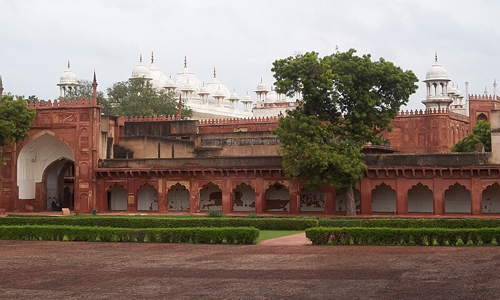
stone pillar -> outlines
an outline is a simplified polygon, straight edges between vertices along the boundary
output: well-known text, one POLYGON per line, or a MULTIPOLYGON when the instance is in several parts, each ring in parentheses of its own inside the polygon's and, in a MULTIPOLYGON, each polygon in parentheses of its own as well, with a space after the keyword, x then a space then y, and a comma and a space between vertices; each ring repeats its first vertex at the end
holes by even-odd
POLYGON ((293 179, 291 180, 290 181, 289 193, 290 201, 290 213, 295 214, 296 214, 300 213, 300 204, 299 189, 299 185, 298 180, 294 179, 293 179))
POLYGON ((408 212, 408 206, 407 191, 407 187, 405 183, 405 178, 398 177, 396 181, 396 210, 396 214, 400 215, 409 213, 408 212))
POLYGON ((222 211, 225 213, 230 213, 232 210, 232 199, 231 195, 232 193, 231 186, 231 182, 229 178, 225 176, 222 180, 222 184, 221 188, 222 194, 222 211))
POLYGON ((128 186, 127 191, 127 211, 128 213, 132 213, 137 212, 136 196, 137 192, 135 186, 136 186, 135 181, 136 180, 128 180, 127 185, 128 186))
POLYGON ((158 212, 161 213, 167 213, 168 211, 167 198, 168 188, 164 179, 158 179, 158 212))
POLYGON ((104 212, 108 210, 107 204, 108 206, 107 196, 107 192, 105 188, 104 180, 100 180, 98 183, 98 187, 97 204, 97 211, 100 212, 104 212))
POLYGON ((444 212, 444 194, 445 188, 443 183, 443 179, 440 177, 436 178, 434 178, 434 187, 433 191, 434 203, 434 215, 442 215, 444 212))
POLYGON ((200 193, 199 188, 199 182, 196 180, 192 179, 190 183, 190 190, 189 188, 190 196, 190 212, 192 213, 196 213, 200 211, 199 194, 200 193))
POLYGON ((324 212, 325 214, 330 215, 335 213, 336 195, 336 190, 335 188, 328 185, 327 184, 324 188, 325 203, 324 212))
POLYGON ((470 189, 471 197, 471 214, 474 215, 481 215, 482 213, 482 188, 481 179, 477 177, 473 177, 472 179, 471 177, 471 191, 470 189))
POLYGON ((262 178, 256 178, 255 183, 255 212, 258 213, 264 213, 265 211, 265 194, 264 183, 262 178))
POLYGON ((361 208, 360 209, 360 213, 363 214, 372 214, 372 199, 371 186, 370 179, 365 177, 361 179, 360 190, 360 197, 361 195, 360 204, 361 208))

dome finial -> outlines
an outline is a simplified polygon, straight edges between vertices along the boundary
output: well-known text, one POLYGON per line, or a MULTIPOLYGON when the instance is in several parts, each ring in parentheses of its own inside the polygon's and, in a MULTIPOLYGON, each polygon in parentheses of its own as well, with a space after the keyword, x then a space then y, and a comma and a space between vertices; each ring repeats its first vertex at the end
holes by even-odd
POLYGON ((214 66, 213 77, 214 78, 216 78, 216 69, 214 66))
POLYGON ((184 68, 187 68, 187 57, 185 54, 184 63, 184 68))
POLYGON ((142 63, 142 54, 140 54, 140 63, 142 63))
POLYGON ((68 59, 68 69, 70 69, 70 61, 68 59))
POLYGON ((152 50, 151 55, 151 64, 155 63, 154 62, 154 54, 152 50))
POLYGON ((438 63, 438 55, 436 51, 435 54, 435 63, 438 63))

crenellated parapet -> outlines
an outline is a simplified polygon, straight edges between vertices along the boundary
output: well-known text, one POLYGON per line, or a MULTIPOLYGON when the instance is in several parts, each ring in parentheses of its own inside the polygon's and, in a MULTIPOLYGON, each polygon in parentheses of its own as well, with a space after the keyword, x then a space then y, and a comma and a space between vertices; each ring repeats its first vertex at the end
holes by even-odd
POLYGON ((262 117, 242 118, 238 118, 218 119, 214 119, 198 120, 197 123, 198 126, 222 125, 244 124, 267 123, 277 123, 280 117, 276 116, 272 116, 270 117, 262 117))
POLYGON ((180 119, 175 115, 168 115, 170 116, 162 115, 152 115, 150 116, 141 116, 123 117, 123 121, 126 122, 149 122, 168 121, 179 121, 180 119))
POLYGON ((52 108, 56 108, 69 107, 73 108, 82 107, 93 107, 98 106, 97 101, 86 98, 87 99, 80 98, 78 99, 75 98, 71 99, 49 100, 38 100, 28 101, 28 107, 37 109, 52 108))
POLYGON ((498 96, 491 95, 479 94, 469 94, 469 100, 487 100, 494 101, 492 100, 500 101, 500 97, 498 96))

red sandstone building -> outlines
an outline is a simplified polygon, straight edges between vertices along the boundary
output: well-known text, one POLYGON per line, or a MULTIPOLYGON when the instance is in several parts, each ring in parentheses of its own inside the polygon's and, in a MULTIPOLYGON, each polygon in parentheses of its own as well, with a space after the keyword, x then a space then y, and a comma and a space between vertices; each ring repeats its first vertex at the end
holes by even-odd
MULTIPOLYGON (((6 165, 0 167, 0 208, 9 211, 46 211, 67 207, 77 212, 89 213, 93 210, 102 213, 111 211, 164 213, 177 211, 194 212, 217 210, 229 212, 341 214, 344 209, 343 192, 327 185, 312 191, 304 188, 305 179, 292 179, 285 176, 278 154, 279 141, 271 132, 277 125, 278 117, 245 119, 181 120, 175 117, 116 118, 102 116, 95 97, 90 100, 43 101, 29 103, 36 111, 36 117, 27 140, 5 148, 6 165)), ((500 213, 500 167, 495 153, 452 154, 449 147, 469 133, 478 119, 496 121, 495 109, 499 99, 496 94, 489 96, 466 95, 464 104, 460 92, 453 88, 448 89, 448 80, 445 71, 436 61, 426 76, 427 97, 424 111, 400 113, 393 122, 393 132, 384 134, 397 154, 376 154, 378 148, 367 148, 366 161, 368 165, 365 176, 356 186, 355 196, 360 214, 474 214, 500 213)))

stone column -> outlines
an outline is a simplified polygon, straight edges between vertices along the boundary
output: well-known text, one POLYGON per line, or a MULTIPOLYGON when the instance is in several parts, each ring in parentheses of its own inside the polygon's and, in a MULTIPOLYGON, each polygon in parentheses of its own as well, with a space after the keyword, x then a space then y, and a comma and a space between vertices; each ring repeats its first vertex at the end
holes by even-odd
POLYGON ((256 178, 255 183, 255 212, 258 213, 264 213, 265 211, 265 196, 264 183, 262 178, 256 178))
POLYGON ((128 186, 127 191, 127 211, 128 213, 132 213, 137 212, 137 208, 136 201, 137 195, 135 180, 128 180, 127 185, 128 186))
POLYGON ((372 214, 372 199, 371 186, 370 179, 365 177, 361 179, 360 190, 360 197, 361 195, 360 204, 360 213, 363 214, 372 214))
POLYGON ((407 187, 405 183, 405 178, 398 177, 396 180, 396 210, 396 214, 400 215, 409 213, 408 212, 408 206, 407 191, 407 187))
POLYGON ((434 187, 433 191, 434 203, 434 215, 442 215, 444 212, 444 193, 445 189, 444 185, 443 180, 440 176, 439 178, 434 178, 434 184, 433 182, 434 187))
POLYGON ((222 180, 222 184, 221 188, 222 194, 222 211, 225 213, 230 213, 232 210, 231 183, 230 179, 226 177, 225 176, 222 180))
POLYGON ((328 185, 327 185, 325 186, 324 187, 324 194, 325 200, 324 205, 324 213, 328 215, 334 214, 335 213, 336 197, 336 190, 335 188, 328 185))
POLYGON ((474 215, 481 215, 482 213, 482 188, 481 179, 477 177, 473 177, 472 179, 471 177, 471 191, 470 189, 471 197, 471 214, 474 215))
POLYGON ((166 213, 168 212, 167 199, 168 188, 164 179, 158 179, 158 212, 161 213, 166 213))
POLYGON ((200 211, 199 194, 200 193, 199 188, 199 184, 198 180, 192 179, 190 183, 190 190, 189 188, 190 196, 190 212, 192 213, 196 213, 200 211))
POLYGON ((98 180, 98 187, 97 206, 97 211, 101 213, 107 211, 108 209, 107 204, 108 206, 107 197, 107 193, 105 187, 104 180, 100 180, 99 182, 98 180))

